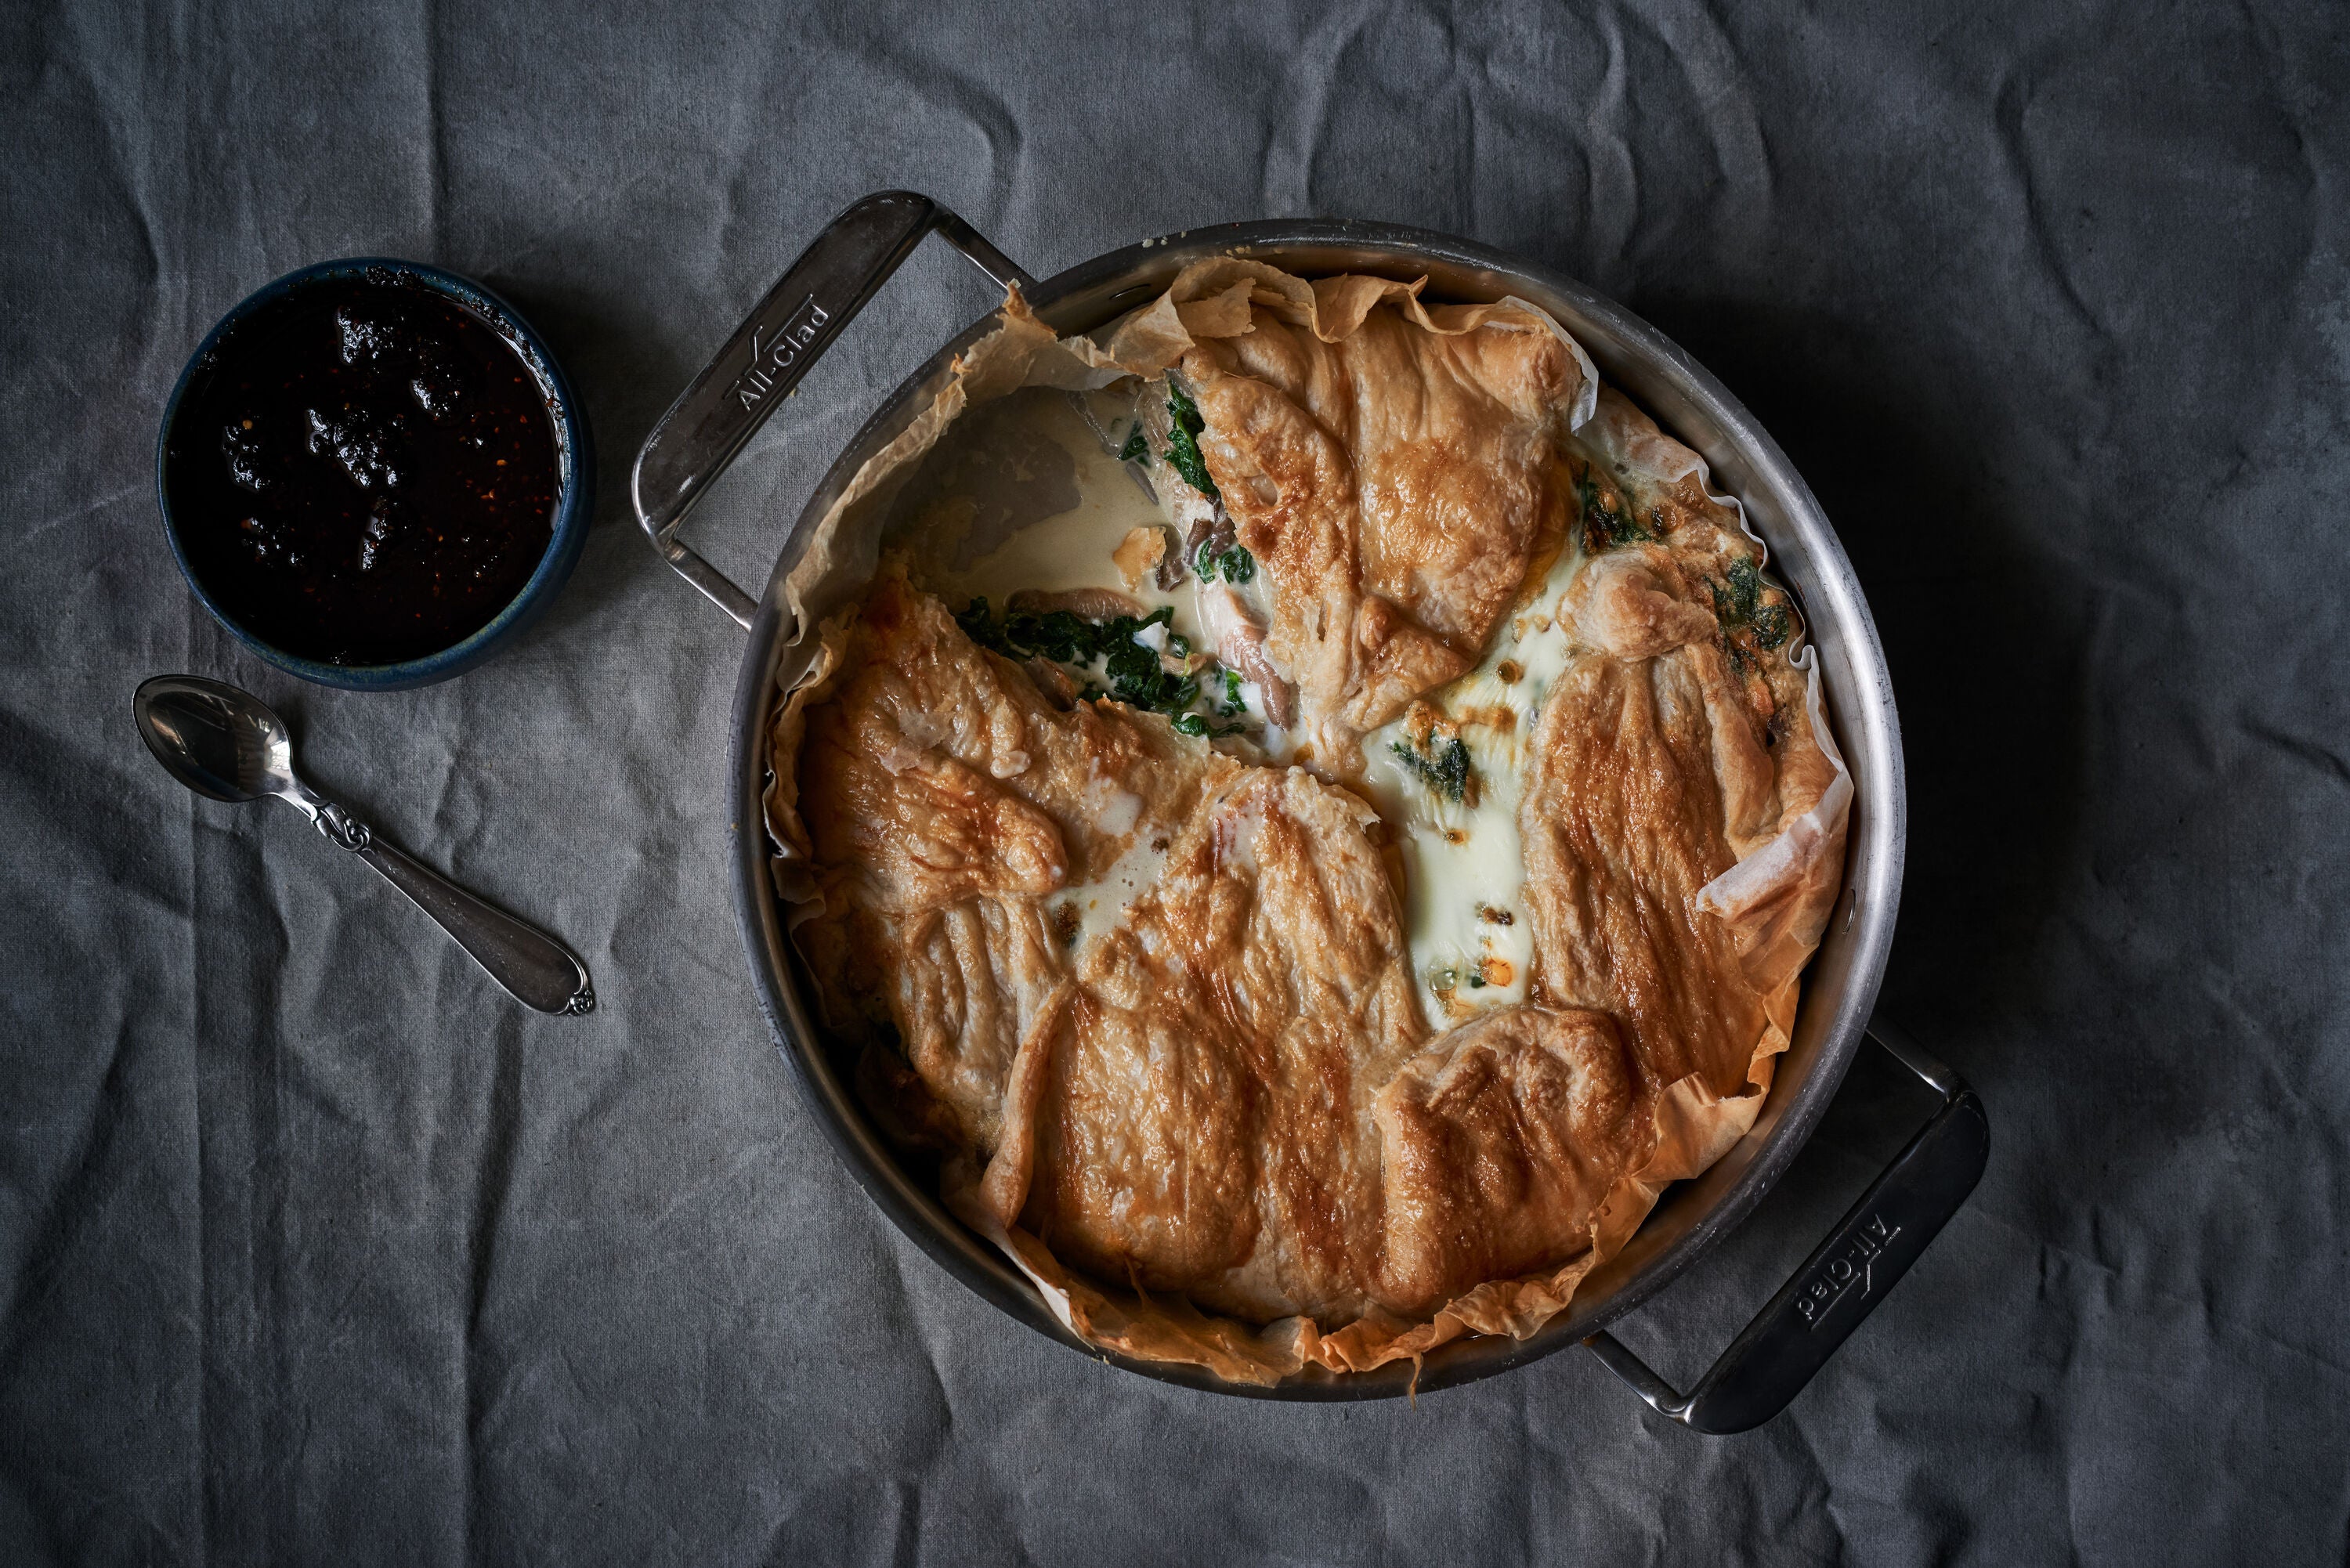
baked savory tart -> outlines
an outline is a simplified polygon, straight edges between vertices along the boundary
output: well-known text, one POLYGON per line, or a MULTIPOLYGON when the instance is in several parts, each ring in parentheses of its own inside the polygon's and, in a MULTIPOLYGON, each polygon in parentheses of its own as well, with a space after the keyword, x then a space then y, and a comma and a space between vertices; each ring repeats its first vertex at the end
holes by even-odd
POLYGON ((1530 1334, 1628 1238, 1667 1183, 1701 1172, 1752 1124, 1793 1024, 1799 978, 1839 887, 1851 785, 1828 734, 1796 607, 1698 458, 1607 387, 1567 333, 1531 305, 1427 306, 1419 286, 1357 275, 1311 280, 1232 258, 1202 263, 1097 338, 1055 341, 1016 297, 933 409, 858 484, 795 584, 815 626, 808 664, 776 711, 770 813, 797 943, 828 1028, 862 1049, 859 1091, 900 1147, 935 1158, 949 1205, 1016 1260, 1075 1334, 1118 1352, 1267 1383, 1312 1365, 1363 1370, 1471 1333, 1530 1334))

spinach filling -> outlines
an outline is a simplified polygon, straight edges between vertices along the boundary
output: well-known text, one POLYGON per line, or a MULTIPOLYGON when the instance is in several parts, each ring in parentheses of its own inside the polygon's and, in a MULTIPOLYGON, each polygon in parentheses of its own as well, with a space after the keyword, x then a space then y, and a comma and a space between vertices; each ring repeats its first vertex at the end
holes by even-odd
POLYGON ((1166 461, 1199 493, 1211 501, 1221 500, 1220 492, 1209 473, 1196 439, 1204 428, 1204 421, 1192 399, 1170 379, 1168 385, 1168 407, 1171 421, 1166 461))
POLYGON ((1763 596, 1768 591, 1754 563, 1741 558, 1729 565, 1726 583, 1708 580, 1718 618, 1727 635, 1750 630, 1754 646, 1764 651, 1775 650, 1786 642, 1793 630, 1792 616, 1782 595, 1766 603, 1763 596))
POLYGON ((1464 984, 1471 990, 1484 988, 1491 983, 1484 972, 1482 963, 1472 963, 1466 966, 1444 965, 1432 968, 1425 978, 1430 990, 1440 995, 1453 991, 1464 984))
POLYGON ((1463 802, 1471 779, 1471 759, 1464 742, 1457 738, 1440 741, 1430 735, 1425 749, 1402 742, 1394 742, 1390 749, 1425 785, 1446 800, 1456 804, 1463 802))
POLYGON ((1627 543, 1655 541, 1662 536, 1662 530, 1643 525, 1635 514, 1628 498, 1612 491, 1602 491, 1590 468, 1575 480, 1575 489, 1583 516, 1586 552, 1595 555, 1627 543))
MULTIPOLYGON (((1243 732, 1245 725, 1216 726, 1191 710, 1201 695, 1198 677, 1173 673, 1165 667, 1158 651, 1135 640, 1137 635, 1154 625, 1170 628, 1167 639, 1170 651, 1179 658, 1189 656, 1189 640, 1171 631, 1172 607, 1162 607, 1144 618, 1120 617, 1096 622, 1062 609, 1045 613, 1011 612, 997 619, 982 596, 954 618, 973 642, 1014 659, 1040 657, 1084 670, 1101 659, 1107 691, 1087 680, 1081 691, 1085 698, 1107 695, 1132 706, 1170 716, 1178 732, 1193 736, 1222 736, 1243 732)), ((1226 670, 1227 701, 1237 696, 1238 677, 1226 670)), ((1229 707, 1218 716, 1232 716, 1229 707)))
POLYGON ((1193 560, 1194 571, 1203 584, 1214 582, 1221 571, 1225 580, 1237 585, 1250 582, 1255 575, 1256 566, 1252 553, 1245 547, 1236 544, 1220 552, 1211 541, 1202 543, 1195 553, 1193 560))
POLYGON ((1208 719, 1198 713, 1187 712, 1173 719, 1172 727, 1180 732, 1195 737, 1212 737, 1219 738, 1245 732, 1247 726, 1242 724, 1218 725, 1211 723, 1208 719))
POLYGON ((1102 625, 1101 648, 1111 696, 1131 705, 1174 716, 1191 708, 1198 697, 1198 680, 1191 675, 1177 676, 1166 670, 1157 650, 1133 641, 1133 635, 1148 625, 1171 623, 1172 607, 1162 607, 1142 621, 1122 617, 1102 625))

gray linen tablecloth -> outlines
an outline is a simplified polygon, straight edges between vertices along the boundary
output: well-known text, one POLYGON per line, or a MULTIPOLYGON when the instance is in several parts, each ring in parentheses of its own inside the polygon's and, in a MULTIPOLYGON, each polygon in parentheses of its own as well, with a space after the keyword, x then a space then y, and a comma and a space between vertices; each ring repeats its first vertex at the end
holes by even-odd
MULTIPOLYGON (((1709 7, 937 6, 9 5, 0 16, 0 1561, 345 1563, 2344 1562, 2350 1552, 2350 60, 2339 6, 1709 7), (1729 1441, 1666 1427, 1582 1352, 1410 1406, 1290 1407, 1188 1393, 1089 1363, 1001 1318, 894 1232, 828 1152, 757 1014, 729 908, 721 769, 739 634, 656 563, 624 514, 628 462, 653 419, 796 250, 852 198, 893 184, 937 194, 1038 275, 1149 234, 1240 217, 1350 214, 1445 229, 1521 253, 1623 298, 1719 373, 1786 446, 1841 531, 1886 639, 1900 699, 1915 815, 1887 1009, 1980 1085, 1995 1129, 1988 1177, 1924 1262, 1781 1420, 1729 1441), (279 272, 350 253, 429 259, 489 281, 550 338, 593 410, 603 500, 578 576, 538 630, 475 674, 398 696, 307 690, 248 658, 190 598, 160 532, 151 478, 157 413, 189 350, 222 310, 279 272), (585 1022, 525 1015, 418 915, 283 811, 197 802, 151 764, 128 722, 136 682, 182 669, 239 680, 282 705, 313 773, 406 846, 569 937, 594 965, 603 1007, 585 1022)), ((753 583, 819 472, 889 386, 990 301, 962 262, 932 246, 879 299, 695 522, 709 555, 753 583)), ((1810 1150, 1746 1229, 1622 1332, 1670 1376, 1693 1377, 1907 1135, 1921 1103, 1866 1061, 1810 1150)))

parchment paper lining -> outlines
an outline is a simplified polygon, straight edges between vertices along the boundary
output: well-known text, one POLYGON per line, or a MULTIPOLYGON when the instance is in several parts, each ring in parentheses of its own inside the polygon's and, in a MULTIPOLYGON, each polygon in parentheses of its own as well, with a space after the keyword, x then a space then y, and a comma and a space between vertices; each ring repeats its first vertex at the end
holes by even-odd
MULTIPOLYGON (((1742 1093, 1719 1096, 1694 1075, 1666 1086, 1659 1099, 1653 1154, 1615 1185, 1593 1218, 1589 1246, 1554 1271, 1478 1285, 1419 1324, 1375 1312, 1331 1334, 1300 1317, 1258 1328, 1203 1314, 1187 1301, 1113 1289, 1066 1268, 1038 1239, 1007 1221, 986 1199, 986 1172, 966 1157, 945 1167, 941 1195, 953 1213, 1003 1251, 1035 1285, 1057 1320, 1078 1339, 1137 1359, 1198 1365, 1231 1381, 1268 1386, 1314 1365, 1346 1373, 1419 1357, 1464 1334, 1529 1335, 1566 1308, 1586 1275, 1624 1246, 1671 1182, 1700 1176, 1753 1127, 1792 1028, 1802 956, 1816 945, 1824 915, 1804 919, 1803 889, 1840 874, 1851 778, 1825 722, 1815 655, 1799 645, 1792 662, 1805 672, 1808 727, 1835 770, 1829 788, 1775 837, 1700 890, 1700 906, 1739 927, 1742 957, 1800 955, 1766 1002, 1766 1025, 1752 1054, 1742 1093)), ((795 755, 807 708, 830 689, 853 600, 879 569, 882 527, 893 498, 948 427, 970 409, 1027 387, 1095 390, 1126 376, 1159 374, 1199 339, 1252 331, 1254 307, 1336 342, 1385 302, 1430 331, 1455 335, 1486 326, 1556 333, 1584 372, 1568 427, 1665 484, 1695 472, 1707 494, 1762 549, 1735 497, 1713 494, 1705 462, 1600 381, 1586 352, 1547 312, 1515 297, 1482 306, 1427 306, 1418 297, 1426 285, 1354 275, 1309 281, 1243 258, 1214 258, 1187 266, 1167 292, 1092 337, 1056 337, 1013 287, 993 330, 953 363, 943 389, 907 428, 867 462, 821 520, 781 590, 806 658, 780 659, 770 756, 795 755)), ((788 766, 772 770, 764 802, 778 892, 793 929, 820 910, 788 766)))

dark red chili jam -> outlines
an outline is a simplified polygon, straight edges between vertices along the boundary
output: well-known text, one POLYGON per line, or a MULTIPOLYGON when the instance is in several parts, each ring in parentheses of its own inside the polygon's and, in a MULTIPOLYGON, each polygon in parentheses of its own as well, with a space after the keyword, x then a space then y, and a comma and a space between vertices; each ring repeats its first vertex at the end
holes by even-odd
POLYGON ((559 484, 556 445, 543 389, 514 348, 485 321, 438 292, 390 275, 335 277, 299 286, 234 324, 206 358, 182 400, 166 451, 166 488, 192 572, 226 614, 263 640, 296 656, 353 666, 406 661, 452 646, 491 620, 526 584, 549 545, 559 484))

